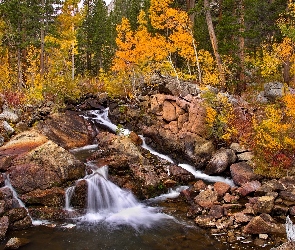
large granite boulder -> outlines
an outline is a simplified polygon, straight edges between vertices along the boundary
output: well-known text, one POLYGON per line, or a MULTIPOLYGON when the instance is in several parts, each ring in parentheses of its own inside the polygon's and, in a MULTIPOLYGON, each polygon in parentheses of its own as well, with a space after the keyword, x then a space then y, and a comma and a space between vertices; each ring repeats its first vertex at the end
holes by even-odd
POLYGON ((258 180, 261 178, 256 174, 254 173, 253 169, 250 165, 245 162, 238 162, 240 163, 236 163, 230 166, 231 175, 233 180, 236 185, 240 186, 248 182, 256 180, 258 180))

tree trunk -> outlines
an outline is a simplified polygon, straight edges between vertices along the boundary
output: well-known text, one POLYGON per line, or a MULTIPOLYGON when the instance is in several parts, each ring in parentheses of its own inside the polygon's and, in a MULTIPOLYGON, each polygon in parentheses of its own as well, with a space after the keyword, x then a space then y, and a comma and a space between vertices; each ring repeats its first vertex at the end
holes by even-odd
POLYGON ((215 56, 220 78, 221 84, 224 88, 225 86, 225 74, 221 58, 218 51, 218 44, 214 29, 214 28, 210 11, 210 7, 209 0, 204 0, 204 7, 205 11, 206 21, 208 28, 210 38, 213 50, 215 56))
MULTIPOLYGON (((187 11, 188 11, 194 8, 195 6, 195 0, 186 0, 187 11)), ((193 12, 189 14, 190 22, 191 20, 192 25, 194 25, 194 21, 196 13, 194 12, 193 12)))
POLYGON ((245 60, 244 53, 245 43, 244 34, 245 28, 244 17, 245 13, 244 4, 244 0, 239 0, 238 5, 239 25, 240 26, 239 31, 239 36, 238 40, 239 44, 239 50, 238 54, 239 60, 239 82, 237 86, 237 94, 240 94, 246 90, 245 71, 245 60))
POLYGON ((40 61, 40 69, 41 75, 43 75, 45 71, 45 66, 44 48, 44 40, 45 36, 44 23, 44 19, 45 11, 44 13, 45 8, 45 4, 44 0, 41 0, 42 9, 41 26, 41 35, 40 33, 41 38, 40 61))

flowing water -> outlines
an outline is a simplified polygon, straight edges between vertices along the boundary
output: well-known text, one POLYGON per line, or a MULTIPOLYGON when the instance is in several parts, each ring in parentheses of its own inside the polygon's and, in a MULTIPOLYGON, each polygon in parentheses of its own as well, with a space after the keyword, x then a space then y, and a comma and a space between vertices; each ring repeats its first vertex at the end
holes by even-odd
MULTIPOLYGON (((29 239, 30 243, 21 249, 40 250, 88 249, 117 250, 181 250, 186 249, 203 250, 250 249, 256 249, 246 245, 231 246, 220 243, 217 238, 213 237, 194 225, 193 221, 187 220, 185 216, 187 204, 179 205, 173 201, 185 187, 179 187, 172 189, 168 193, 144 202, 139 202, 130 191, 122 189, 108 180, 107 166, 98 168, 89 162, 88 166, 92 169, 92 173, 84 177, 88 185, 88 196, 87 207, 85 215, 73 218, 69 220, 60 222, 45 222, 41 225, 25 230, 10 232, 7 238, 16 237, 21 237, 29 239)), ((90 115, 92 119, 114 131, 127 135, 131 131, 124 129, 120 129, 109 121, 106 110, 102 112, 92 111, 90 115)), ((211 177, 195 170, 192 166, 185 164, 178 164, 192 173, 195 177, 209 181, 223 181, 233 185, 231 180, 220 177, 211 177)), ((84 157, 97 149, 98 145, 94 144, 71 151, 78 157, 84 157)), ((71 206, 71 199, 75 186, 66 189, 66 210, 73 210, 71 206)), ((173 163, 170 157, 161 154, 148 147, 144 142, 143 147, 147 149, 152 153, 173 163)), ((3 249, 7 239, 0 243, 0 249, 3 249)))

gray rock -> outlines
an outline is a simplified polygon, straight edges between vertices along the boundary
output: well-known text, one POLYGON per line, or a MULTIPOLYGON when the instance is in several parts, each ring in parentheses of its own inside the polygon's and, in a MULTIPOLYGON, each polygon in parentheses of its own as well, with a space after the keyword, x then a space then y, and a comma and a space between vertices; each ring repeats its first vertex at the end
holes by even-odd
POLYGON ((223 172, 232 164, 236 161, 236 156, 233 150, 229 149, 226 149, 222 148, 215 153, 209 162, 205 169, 205 173, 210 175, 211 174, 219 174, 223 172))
POLYGON ((13 123, 17 123, 19 120, 19 116, 13 112, 13 111, 9 109, 5 109, 0 115, 0 119, 3 120, 5 120, 13 123))
POLYGON ((277 82, 269 82, 264 85, 264 97, 268 98, 267 99, 272 101, 283 96, 285 93, 285 88, 283 83, 277 82))
POLYGON ((8 135, 12 135, 15 131, 10 125, 7 121, 3 121, 2 124, 3 128, 6 132, 8 135))
POLYGON ((254 155, 252 152, 242 152, 244 153, 237 154, 238 160, 241 161, 251 161, 253 159, 254 155))

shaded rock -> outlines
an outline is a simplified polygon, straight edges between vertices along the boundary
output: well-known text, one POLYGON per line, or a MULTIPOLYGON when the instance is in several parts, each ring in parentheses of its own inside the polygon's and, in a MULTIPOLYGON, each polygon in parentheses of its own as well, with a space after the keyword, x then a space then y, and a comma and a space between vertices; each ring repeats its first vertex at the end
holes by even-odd
POLYGON ((73 207, 84 208, 86 208, 85 207, 87 203, 87 195, 88 185, 86 180, 81 180, 76 183, 76 184, 72 198, 70 202, 70 203, 73 207))
POLYGON ((278 204, 275 204, 272 210, 272 212, 273 214, 278 216, 283 215, 287 215, 287 214, 289 210, 289 208, 287 206, 278 204))
POLYGON ((231 175, 233 180, 235 184, 240 186, 245 183, 255 180, 259 180, 259 176, 254 173, 252 167, 245 162, 238 162, 240 163, 236 163, 230 166, 231 175))
POLYGON ((200 215, 195 218, 195 222, 198 226, 206 228, 215 228, 216 226, 216 224, 212 217, 208 215, 200 215))
POLYGON ((220 205, 213 205, 210 209, 209 213, 207 214, 210 216, 216 219, 217 219, 221 218, 224 214, 224 208, 220 205))
POLYGON ((1 172, 0 174, 0 188, 5 186, 5 181, 4 176, 1 172))
POLYGON ((13 237, 15 238, 10 238, 6 244, 4 249, 17 249, 23 246, 28 244, 30 241, 28 239, 24 238, 19 238, 13 237))
POLYGON ((169 165, 170 176, 179 183, 184 184, 190 182, 188 181, 193 181, 195 178, 191 173, 184 169, 176 165, 171 165, 170 167, 169 165))
POLYGON ((200 206, 196 204, 194 204, 190 206, 187 213, 187 217, 191 218, 195 218, 197 215, 201 215, 203 211, 203 208, 200 206))
POLYGON ((12 159, 15 157, 7 155, 3 155, 1 156, 0 157, 0 170, 3 171, 7 171, 8 169, 11 165, 12 159))
POLYGON ((42 190, 38 189, 31 192, 25 194, 20 197, 23 202, 28 205, 40 205, 47 206, 60 207, 64 207, 65 201, 65 193, 64 189, 56 187, 55 187, 51 189, 42 190))
POLYGON ((225 171, 227 168, 228 167, 236 161, 236 156, 233 150, 229 149, 225 149, 223 148, 214 153, 211 159, 205 169, 204 172, 209 175, 215 174, 219 174, 225 171))
POLYGON ((229 184, 222 182, 217 182, 215 183, 214 184, 214 190, 217 192, 218 196, 218 197, 222 197, 230 190, 231 186, 229 184))
POLYGON ((62 220, 72 218, 79 215, 77 213, 64 210, 60 208, 48 207, 32 207, 28 209, 32 217, 33 218, 39 220, 62 220))
POLYGON ((3 240, 5 236, 8 229, 9 224, 9 220, 8 216, 4 216, 0 218, 0 240, 3 240))
POLYGON ((195 202, 196 203, 204 208, 210 208, 216 203, 218 199, 218 195, 217 192, 208 189, 208 190, 201 191, 195 198, 194 200, 195 202))
POLYGON ((38 189, 49 189, 56 186, 61 186, 69 182, 83 177, 85 173, 85 167, 83 163, 79 161, 71 154, 51 141, 49 141, 27 153, 20 156, 13 160, 12 166, 10 167, 9 172, 10 180, 12 185, 20 195, 38 189))
POLYGON ((252 181, 250 182, 249 182, 242 184, 242 186, 237 189, 237 192, 242 195, 240 196, 245 196, 253 192, 254 192, 261 187, 261 183, 258 181, 252 181))
POLYGON ((51 140, 62 147, 66 149, 77 147, 81 147, 91 143, 96 134, 90 123, 83 118, 77 114, 73 112, 68 111, 64 114, 53 114, 47 119, 43 122, 38 123, 37 128, 45 135, 51 140))
POLYGON ((295 202, 295 190, 291 190, 293 191, 282 191, 279 193, 279 197, 283 199, 283 200, 292 201, 290 202, 295 202))
POLYGON ((265 195, 270 192, 275 192, 280 191, 285 189, 283 185, 278 181, 274 179, 275 180, 266 181, 268 182, 263 183, 261 187, 256 190, 255 195, 257 196, 261 196, 265 195))
POLYGON ((134 144, 139 146, 142 145, 143 141, 142 140, 135 132, 131 131, 131 134, 130 132, 129 137, 134 144))

